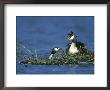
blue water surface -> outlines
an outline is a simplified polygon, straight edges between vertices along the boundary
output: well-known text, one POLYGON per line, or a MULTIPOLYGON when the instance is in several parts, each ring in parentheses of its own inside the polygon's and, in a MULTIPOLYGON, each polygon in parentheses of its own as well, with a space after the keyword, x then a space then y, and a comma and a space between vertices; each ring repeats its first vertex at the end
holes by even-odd
POLYGON ((17 65, 17 72, 15 73, 20 74, 94 74, 94 66, 91 64, 76 65, 59 65, 61 66, 55 65, 19 65, 21 64, 17 65))
MULTIPOLYGON (((92 16, 17 16, 16 19, 16 42, 19 43, 20 43, 26 47, 30 48, 37 51, 36 52, 38 57, 46 58, 50 55, 51 49, 51 48, 55 47, 59 47, 63 49, 64 51, 67 47, 67 45, 69 42, 67 38, 67 34, 71 31, 72 31, 78 36, 78 40, 84 43, 86 43, 85 44, 89 50, 94 51, 94 17, 92 16)), ((63 65, 59 66, 55 65, 21 65, 17 64, 16 67, 16 74, 93 74, 94 72, 94 65, 89 64, 83 65, 78 65, 70 67, 69 65, 63 65)), ((31 53, 27 51, 26 50, 26 49, 18 48, 20 49, 16 49, 17 51, 22 50, 28 54, 29 55, 31 55, 31 53)), ((23 59, 19 57, 18 56, 16 60, 19 61, 23 59)))

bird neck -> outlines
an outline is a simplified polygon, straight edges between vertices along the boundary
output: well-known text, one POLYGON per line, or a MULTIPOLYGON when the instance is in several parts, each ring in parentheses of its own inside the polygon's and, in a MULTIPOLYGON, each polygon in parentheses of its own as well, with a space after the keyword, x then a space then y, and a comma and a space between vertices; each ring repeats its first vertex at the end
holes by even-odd
POLYGON ((54 54, 50 54, 49 58, 47 59, 52 59, 53 55, 54 54))
POLYGON ((72 43, 77 43, 77 40, 72 40, 72 43))
POLYGON ((57 51, 52 51, 51 54, 55 54, 56 52, 57 51))
POLYGON ((76 43, 74 42, 72 42, 70 47, 76 47, 76 43))

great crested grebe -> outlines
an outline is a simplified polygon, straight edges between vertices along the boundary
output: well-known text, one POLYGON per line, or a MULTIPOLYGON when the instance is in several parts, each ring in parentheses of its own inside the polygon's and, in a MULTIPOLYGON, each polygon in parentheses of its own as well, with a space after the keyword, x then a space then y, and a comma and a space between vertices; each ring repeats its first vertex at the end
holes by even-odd
POLYGON ((54 49, 53 47, 50 55, 48 59, 52 59, 53 55, 60 50, 61 50, 61 48, 55 47, 54 49))
POLYGON ((69 44, 69 45, 67 49, 67 52, 70 54, 74 54, 79 52, 82 53, 84 52, 85 47, 84 43, 77 41, 77 36, 71 31, 68 35, 68 40, 69 40, 73 43, 69 44))

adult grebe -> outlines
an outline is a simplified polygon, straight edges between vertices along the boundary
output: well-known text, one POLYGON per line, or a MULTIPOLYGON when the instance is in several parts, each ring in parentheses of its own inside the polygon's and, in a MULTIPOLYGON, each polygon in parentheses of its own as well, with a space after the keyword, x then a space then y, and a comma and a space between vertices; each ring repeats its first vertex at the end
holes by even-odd
POLYGON ((86 50, 86 48, 84 44, 84 43, 77 41, 77 36, 71 31, 68 35, 68 41, 69 39, 72 43, 68 45, 67 52, 70 54, 74 54, 79 52, 82 53, 86 50))

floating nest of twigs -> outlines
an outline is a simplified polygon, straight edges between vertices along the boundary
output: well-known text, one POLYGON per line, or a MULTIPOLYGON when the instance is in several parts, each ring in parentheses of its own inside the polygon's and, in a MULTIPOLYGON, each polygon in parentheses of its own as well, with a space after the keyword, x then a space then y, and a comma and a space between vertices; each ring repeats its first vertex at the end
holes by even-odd
POLYGON ((84 53, 77 53, 73 55, 69 54, 68 54, 64 52, 58 57, 54 57, 51 59, 47 59, 37 58, 33 56, 31 57, 24 57, 26 58, 22 61, 18 62, 20 64, 25 64, 40 65, 57 65, 72 64, 79 64, 83 62, 91 64, 94 64, 94 53, 89 51, 88 51, 84 53))

